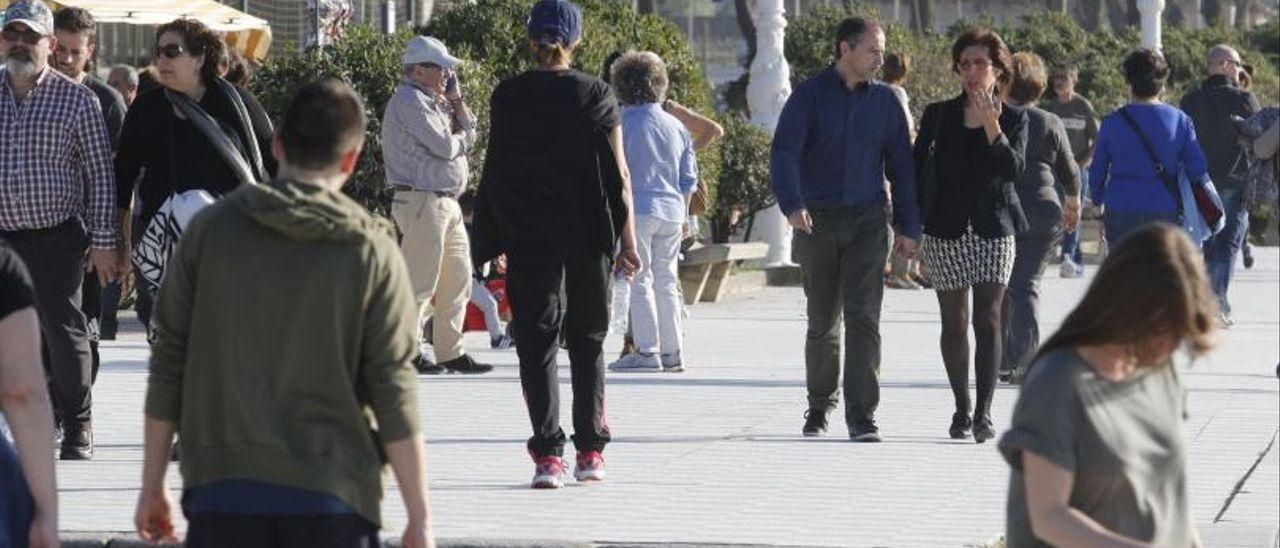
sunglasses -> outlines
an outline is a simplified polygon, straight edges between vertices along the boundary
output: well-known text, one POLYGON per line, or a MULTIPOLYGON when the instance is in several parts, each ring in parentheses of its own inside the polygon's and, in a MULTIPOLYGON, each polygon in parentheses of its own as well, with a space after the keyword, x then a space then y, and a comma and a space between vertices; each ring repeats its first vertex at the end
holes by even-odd
POLYGON ((981 69, 986 68, 991 66, 991 60, 983 58, 977 59, 963 59, 957 62, 957 66, 962 70, 967 70, 972 67, 975 67, 981 69))
POLYGON ((23 31, 9 29, 0 30, 0 35, 5 41, 17 43, 22 42, 31 45, 37 45, 44 36, 40 33, 30 29, 23 31))
POLYGON ((154 56, 157 58, 164 57, 168 59, 175 59, 188 52, 181 44, 168 44, 163 46, 157 45, 154 50, 154 56))

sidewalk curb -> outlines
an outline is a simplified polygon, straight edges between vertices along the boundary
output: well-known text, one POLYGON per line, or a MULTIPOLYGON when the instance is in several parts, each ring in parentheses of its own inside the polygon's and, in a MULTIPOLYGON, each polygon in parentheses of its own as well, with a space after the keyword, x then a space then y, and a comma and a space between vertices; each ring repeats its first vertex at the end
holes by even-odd
MULTIPOLYGON (((682 542, 623 542, 609 541, 591 542, 530 539, 526 540, 455 538, 453 539, 437 539, 437 548, 807 548, 803 546, 792 546, 753 544, 696 543, 682 542)), ((135 534, 123 532, 103 532, 101 533, 70 533, 61 535, 60 539, 62 548, 181 548, 184 544, 150 544, 138 539, 135 534)), ((400 546, 399 539, 383 538, 383 547, 396 548, 400 546)))

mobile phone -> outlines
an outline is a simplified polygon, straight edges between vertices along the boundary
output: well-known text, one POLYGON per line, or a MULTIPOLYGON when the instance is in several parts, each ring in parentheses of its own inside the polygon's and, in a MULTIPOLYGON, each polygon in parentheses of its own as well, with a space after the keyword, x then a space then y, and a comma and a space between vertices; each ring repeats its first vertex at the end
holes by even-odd
POLYGON ((445 90, 446 94, 451 94, 457 89, 458 85, 458 77, 456 73, 452 73, 447 80, 445 86, 445 90))

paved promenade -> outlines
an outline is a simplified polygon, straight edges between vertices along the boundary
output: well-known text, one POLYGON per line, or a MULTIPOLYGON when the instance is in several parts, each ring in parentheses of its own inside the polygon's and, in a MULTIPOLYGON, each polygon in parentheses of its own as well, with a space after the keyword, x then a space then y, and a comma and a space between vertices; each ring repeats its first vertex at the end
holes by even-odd
MULTIPOLYGON (((606 452, 610 479, 605 484, 539 492, 526 488, 533 469, 522 445, 529 432, 513 351, 490 351, 483 335, 468 335, 467 343, 477 358, 497 364, 495 373, 479 377, 441 376, 421 377, 420 396, 428 444, 432 503, 438 537, 638 543, 730 543, 808 546, 978 546, 1002 534, 1008 470, 994 446, 947 440, 952 401, 937 349, 937 306, 932 291, 888 291, 883 322, 882 405, 878 417, 886 442, 868 445, 847 442, 838 413, 833 415, 833 434, 822 439, 800 437, 805 400, 802 353, 805 320, 799 288, 775 288, 731 296, 725 303, 695 306, 687 326, 686 374, 610 374, 607 409, 616 440, 606 452)), ((1194 515, 1208 546, 1275 547, 1280 513, 1280 448, 1275 447, 1280 418, 1280 392, 1274 370, 1280 358, 1280 252, 1259 248, 1256 268, 1240 271, 1232 289, 1237 325, 1222 335, 1219 349, 1183 376, 1189 388, 1190 484, 1194 515)), ((95 391, 97 459, 86 463, 58 464, 63 529, 69 532, 129 532, 139 484, 147 349, 135 324, 119 340, 103 344, 103 366, 95 391)), ((1052 331, 1085 289, 1089 279, 1061 280, 1054 269, 1046 278, 1043 331, 1052 331)), ((390 478, 384 531, 397 537, 406 518, 390 478)), ((995 402, 996 429, 1004 431, 1017 388, 1000 387, 995 402)), ((562 367, 563 421, 568 426, 568 367, 562 367)), ((607 347, 612 358, 620 343, 611 339, 607 347)), ((171 485, 181 486, 174 469, 171 485)))

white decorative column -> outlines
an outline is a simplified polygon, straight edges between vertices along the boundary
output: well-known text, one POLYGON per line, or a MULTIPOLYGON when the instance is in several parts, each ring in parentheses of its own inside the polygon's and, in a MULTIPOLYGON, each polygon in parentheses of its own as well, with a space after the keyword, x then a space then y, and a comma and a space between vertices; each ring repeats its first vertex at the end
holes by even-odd
MULTIPOLYGON (((791 92, 789 67, 784 56, 784 31, 785 25, 783 0, 758 0, 756 9, 757 53, 750 67, 750 80, 747 89, 747 97, 753 123, 772 136, 784 105, 791 92)), ((777 204, 755 215, 753 240, 763 241, 769 244, 769 251, 764 263, 766 267, 791 266, 791 229, 777 204)))
POLYGON ((1161 16, 1166 4, 1165 0, 1138 0, 1137 4, 1141 17, 1141 28, 1142 46, 1157 52, 1162 51, 1161 28, 1162 23, 1161 16))

